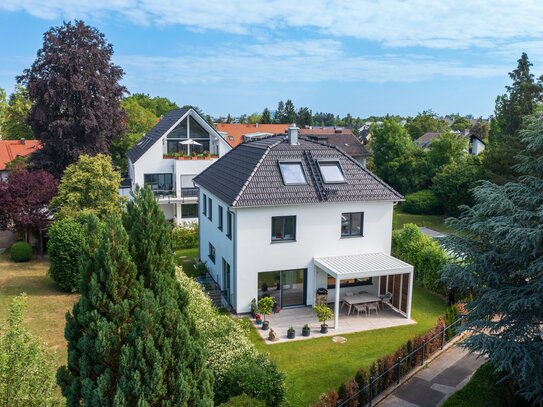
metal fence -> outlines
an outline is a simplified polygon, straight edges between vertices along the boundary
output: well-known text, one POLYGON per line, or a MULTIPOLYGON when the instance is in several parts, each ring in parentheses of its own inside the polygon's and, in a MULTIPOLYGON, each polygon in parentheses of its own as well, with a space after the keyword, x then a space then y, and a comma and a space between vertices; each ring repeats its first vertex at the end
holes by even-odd
POLYGON ((441 331, 431 337, 427 341, 423 340, 421 345, 415 348, 405 356, 397 359, 395 364, 377 376, 370 376, 368 384, 346 399, 340 400, 336 403, 336 407, 349 407, 355 405, 362 407, 371 407, 374 398, 389 388, 400 384, 403 376, 407 375, 415 368, 412 364, 412 361, 417 359, 420 355, 420 366, 423 366, 426 360, 427 344, 439 338, 440 338, 440 351, 443 350, 444 345, 455 337, 460 333, 458 329, 461 325, 465 315, 458 318, 446 327, 442 327, 441 331), (381 382, 386 378, 390 379, 392 375, 394 378, 394 383, 386 387, 382 386, 381 382), (406 363, 409 367, 406 371, 406 363))

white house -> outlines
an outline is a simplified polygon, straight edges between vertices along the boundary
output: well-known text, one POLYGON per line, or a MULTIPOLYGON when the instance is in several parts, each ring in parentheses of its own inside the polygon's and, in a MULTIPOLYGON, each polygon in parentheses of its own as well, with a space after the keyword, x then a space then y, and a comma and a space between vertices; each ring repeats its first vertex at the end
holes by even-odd
MULTIPOLYGON (((468 153, 473 155, 477 155, 481 154, 484 150, 486 145, 482 139, 478 135, 467 132, 462 133, 456 133, 461 136, 467 138, 469 141, 468 149, 468 153)), ((427 132, 417 139, 415 142, 417 144, 425 150, 428 150, 432 141, 440 135, 440 133, 432 132, 427 132)))
POLYGON ((178 224, 187 221, 198 221, 198 194, 192 179, 211 165, 227 152, 232 149, 221 135, 211 126, 192 108, 170 110, 128 153, 129 165, 129 180, 124 181, 120 193, 126 195, 137 185, 149 185, 156 195, 159 203, 167 218, 178 224))
POLYGON ((249 312, 251 300, 266 295, 271 295, 282 308, 314 305, 318 288, 328 288, 328 302, 334 302, 337 328, 339 302, 346 293, 364 290, 375 296, 389 292, 393 294, 392 306, 406 317, 410 317, 413 267, 391 256, 391 244, 393 205, 403 197, 337 147, 298 137, 298 128, 290 127, 287 135, 278 135, 241 144, 193 179, 200 193, 200 258, 207 263, 211 275, 223 290, 225 300, 239 313, 249 312))

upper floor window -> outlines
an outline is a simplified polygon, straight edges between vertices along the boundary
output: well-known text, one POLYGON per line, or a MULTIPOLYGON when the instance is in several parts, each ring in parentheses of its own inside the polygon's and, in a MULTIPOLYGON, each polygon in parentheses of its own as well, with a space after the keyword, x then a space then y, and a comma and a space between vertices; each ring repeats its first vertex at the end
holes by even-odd
POLYGON ((214 246, 210 243, 209 244, 209 251, 208 256, 213 263, 215 263, 216 251, 214 246))
POLYGON ((279 165, 284 184, 287 185, 302 185, 307 184, 306 178, 303 169, 301 162, 280 162, 279 165))
POLYGON ((218 206, 218 229, 222 231, 223 229, 223 207, 219 205, 218 206))
POLYGON ((324 161, 318 163, 321 174, 324 182, 327 183, 345 183, 345 178, 339 161, 324 161))
POLYGON ((341 236, 363 236, 363 220, 364 216, 363 212, 355 212, 351 213, 342 213, 341 218, 341 236))
POLYGON ((226 231, 226 235, 230 240, 232 237, 232 224, 233 216, 232 212, 228 211, 227 212, 227 220, 226 231))
POLYGON ((153 192, 158 193, 170 192, 174 190, 173 181, 173 174, 144 174, 144 185, 150 187, 153 192))
POLYGON ((203 194, 202 201, 202 211, 203 215, 207 215, 207 198, 206 194, 203 194))
POLYGON ((296 216, 282 216, 278 217, 272 217, 272 241, 294 241, 296 238, 296 216))
POLYGON ((213 216, 212 205, 212 199, 208 197, 208 202, 207 215, 209 220, 212 221, 213 216))

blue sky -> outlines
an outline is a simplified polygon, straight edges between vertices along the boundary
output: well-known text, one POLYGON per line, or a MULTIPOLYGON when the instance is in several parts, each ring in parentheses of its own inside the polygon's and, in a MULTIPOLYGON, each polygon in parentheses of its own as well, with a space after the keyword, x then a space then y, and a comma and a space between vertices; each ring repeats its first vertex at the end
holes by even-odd
POLYGON ((102 31, 115 50, 114 61, 125 69, 124 83, 130 91, 165 96, 179 103, 196 105, 213 116, 261 111, 264 107, 275 108, 278 100, 291 98, 297 107, 307 106, 314 110, 359 116, 390 114, 412 115, 429 108, 440 114, 456 113, 488 116, 493 112, 495 98, 509 81, 507 73, 514 68, 521 52, 526 51, 534 65, 533 71, 537 76, 543 73, 543 1, 474 0, 467 2, 454 1, 386 0, 359 1, 345 0, 222 0, 214 2, 199 0, 171 1, 151 0, 50 0, 1 0, 0 7, 0 87, 11 92, 17 74, 31 65, 42 42, 42 34, 50 27, 75 18, 82 19, 102 31))

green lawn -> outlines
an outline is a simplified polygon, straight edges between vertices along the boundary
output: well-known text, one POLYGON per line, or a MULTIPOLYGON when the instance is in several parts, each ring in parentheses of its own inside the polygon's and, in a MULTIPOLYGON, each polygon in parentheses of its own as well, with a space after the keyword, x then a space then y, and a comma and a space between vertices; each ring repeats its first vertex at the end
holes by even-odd
POLYGON ((413 293, 412 315, 418 324, 344 335, 347 339, 346 344, 337 344, 332 342, 331 337, 326 337, 289 343, 266 345, 255 330, 251 330, 251 339, 258 349, 269 354, 287 376, 287 397, 292 406, 306 406, 316 401, 320 394, 330 389, 336 389, 361 367, 367 368, 375 359, 394 351, 409 339, 428 330, 436 324, 438 316, 444 312, 446 304, 441 298, 416 286, 413 293))
POLYGON ((195 270, 193 266, 196 260, 199 256, 199 250, 196 246, 196 248, 184 249, 175 250, 175 260, 177 265, 181 266, 186 274, 191 277, 195 277, 200 274, 195 270))
POLYGON ((419 226, 423 226, 440 232, 447 233, 452 230, 444 223, 446 217, 442 215, 419 215, 403 213, 396 209, 394 219, 394 229, 401 229, 405 223, 413 223, 419 226))

